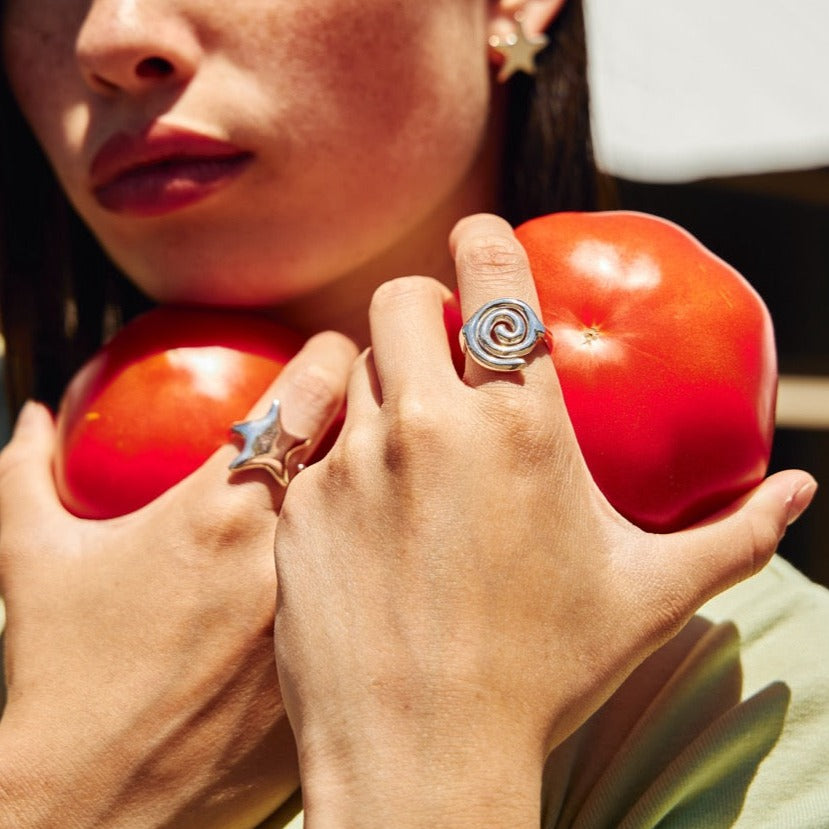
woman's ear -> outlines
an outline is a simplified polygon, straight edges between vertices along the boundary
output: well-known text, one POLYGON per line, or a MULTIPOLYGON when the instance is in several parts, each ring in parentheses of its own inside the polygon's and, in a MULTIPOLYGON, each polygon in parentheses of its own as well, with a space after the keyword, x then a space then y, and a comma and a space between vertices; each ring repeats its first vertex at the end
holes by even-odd
POLYGON ((564 5, 567 0, 495 0, 489 4, 491 8, 490 19, 490 37, 505 37, 516 30, 516 20, 520 18, 526 37, 531 38, 542 35, 564 5))
POLYGON ((547 41, 544 32, 562 8, 566 0, 494 0, 490 4, 489 30, 490 58, 493 64, 500 66, 499 80, 504 81, 519 71, 534 74, 535 55, 547 46, 547 41))

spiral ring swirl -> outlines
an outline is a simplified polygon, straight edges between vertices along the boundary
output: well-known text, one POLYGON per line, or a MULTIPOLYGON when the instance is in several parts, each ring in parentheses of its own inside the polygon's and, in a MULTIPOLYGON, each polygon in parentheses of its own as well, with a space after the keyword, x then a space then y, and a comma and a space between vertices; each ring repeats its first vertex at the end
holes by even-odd
POLYGON ((539 340, 543 341, 551 352, 551 340, 549 332, 529 305, 521 300, 513 298, 504 298, 491 301, 482 306, 462 327, 460 337, 462 349, 483 367, 498 371, 515 371, 523 369, 526 364, 525 356, 534 350, 539 340))

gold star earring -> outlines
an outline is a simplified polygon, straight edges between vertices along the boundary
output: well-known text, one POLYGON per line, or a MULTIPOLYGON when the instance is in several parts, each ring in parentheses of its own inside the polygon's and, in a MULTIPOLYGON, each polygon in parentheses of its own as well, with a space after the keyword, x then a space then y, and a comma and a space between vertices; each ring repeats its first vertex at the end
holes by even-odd
POLYGON ((513 76, 516 72, 523 72, 529 75, 535 75, 537 70, 535 61, 537 56, 549 43, 549 38, 544 34, 528 37, 523 27, 523 16, 518 12, 514 17, 517 29, 504 37, 496 35, 490 36, 489 43, 492 48, 503 56, 504 60, 498 75, 498 80, 503 83, 513 76))

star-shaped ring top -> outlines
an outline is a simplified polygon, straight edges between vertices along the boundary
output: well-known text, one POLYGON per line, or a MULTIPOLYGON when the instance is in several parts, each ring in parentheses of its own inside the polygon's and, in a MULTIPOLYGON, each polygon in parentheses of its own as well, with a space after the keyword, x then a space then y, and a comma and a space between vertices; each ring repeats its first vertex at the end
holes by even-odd
POLYGON ((279 400, 274 400, 267 414, 259 419, 233 424, 230 429, 244 439, 244 448, 229 466, 232 471, 253 468, 265 468, 281 486, 286 488, 292 477, 302 469, 303 465, 300 461, 303 452, 310 444, 312 440, 290 434, 284 427, 281 420, 281 404, 279 400))

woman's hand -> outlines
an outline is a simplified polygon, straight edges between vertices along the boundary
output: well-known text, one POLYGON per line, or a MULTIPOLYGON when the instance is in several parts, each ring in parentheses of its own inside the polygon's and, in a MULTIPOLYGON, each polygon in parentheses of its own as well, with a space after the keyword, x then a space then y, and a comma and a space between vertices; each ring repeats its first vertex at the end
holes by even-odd
MULTIPOLYGON (((276 653, 283 696, 297 737, 308 826, 537 826, 542 763, 550 750, 600 706, 637 664, 675 633, 707 598, 755 572, 769 559, 787 524, 808 505, 815 483, 803 472, 786 472, 769 479, 729 513, 699 528, 669 536, 651 536, 626 523, 606 502, 587 472, 568 419, 551 359, 540 345, 523 372, 500 374, 468 362, 462 380, 453 369, 441 311, 448 292, 429 278, 406 278, 382 286, 371 306, 372 348, 357 361, 349 385, 347 422, 331 454, 290 484, 276 535, 277 578, 276 653)), ((538 308, 526 257, 505 222, 488 215, 463 220, 451 236, 465 320, 488 300, 515 296, 538 308)))
MULTIPOLYGON (((226 446, 193 475, 138 512, 108 521, 82 521, 65 512, 56 497, 51 470, 55 432, 47 410, 29 403, 0 459, 0 571, 7 612, 6 654, 8 703, 0 728, 0 825, 35 827, 255 826, 298 785, 294 745, 278 691, 272 637, 275 584, 272 547, 277 512, 261 470, 228 475, 227 466, 238 450, 226 446)), ((337 334, 314 337, 281 375, 254 414, 263 414, 273 396, 283 400, 286 429, 318 439, 340 408, 355 347, 337 334)))

